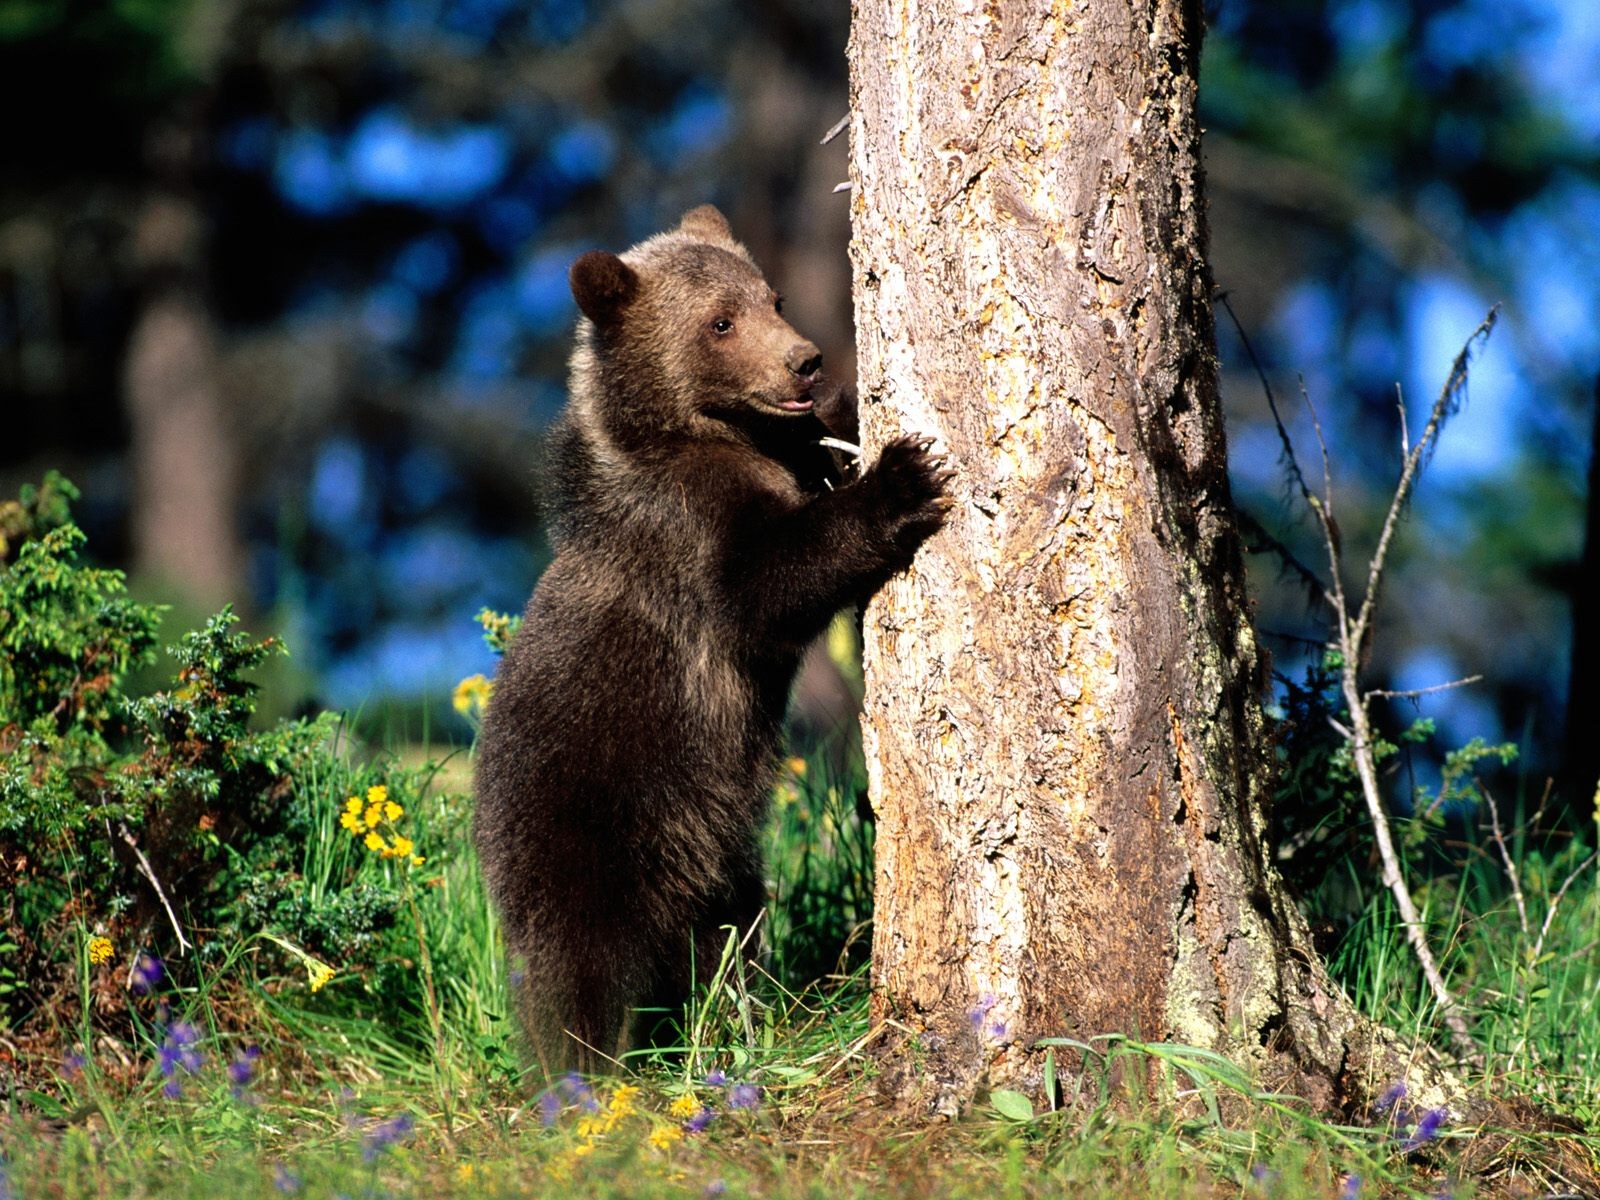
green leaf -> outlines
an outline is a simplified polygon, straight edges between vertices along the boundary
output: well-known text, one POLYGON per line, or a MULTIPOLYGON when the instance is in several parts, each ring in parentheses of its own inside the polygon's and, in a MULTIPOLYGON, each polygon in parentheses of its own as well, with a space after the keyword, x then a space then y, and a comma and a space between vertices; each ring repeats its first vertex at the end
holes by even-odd
POLYGON ((1002 1089, 993 1091, 990 1095, 990 1103, 997 1114, 1004 1119, 1018 1123, 1026 1123, 1032 1121, 1034 1114, 1032 1103, 1025 1095, 1015 1091, 1002 1089))

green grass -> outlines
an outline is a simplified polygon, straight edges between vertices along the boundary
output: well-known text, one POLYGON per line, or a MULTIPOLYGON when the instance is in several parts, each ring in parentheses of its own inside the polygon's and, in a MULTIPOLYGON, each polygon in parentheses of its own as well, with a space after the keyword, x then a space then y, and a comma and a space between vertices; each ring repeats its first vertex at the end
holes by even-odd
MULTIPOLYGON (((683 1020, 681 1046, 634 1055, 628 1075, 593 1082, 594 1113, 569 1093, 552 1117, 526 1089, 505 1017, 507 986, 494 917, 469 852, 463 756, 429 768, 400 825, 427 861, 418 869, 370 854, 338 824, 343 800, 402 769, 390 760, 349 757, 303 784, 324 798, 297 868, 317 897, 351 876, 380 880, 403 897, 399 920, 415 923, 414 951, 359 971, 336 961, 333 981, 312 992, 310 966, 260 934, 218 949, 158 995, 130 999, 82 957, 79 984, 94 1030, 64 1029, 58 1043, 84 1050, 82 1068, 15 1054, 0 1127, 1 1197, 663 1196, 1250 1197, 1335 1197, 1359 1175, 1359 1195, 1495 1195, 1486 1184, 1460 1179, 1465 1132, 1450 1129, 1414 1152, 1401 1143, 1407 1128, 1342 1126, 1309 1114, 1299 1102, 1261 1092, 1231 1064, 1189 1048, 1100 1039, 1081 1099, 1064 1112, 1035 1114, 1000 1093, 962 1122, 931 1127, 896 1120, 876 1105, 864 974, 872 841, 856 802, 856 779, 832 777, 820 756, 782 779, 768 855, 777 878, 767 960, 745 962, 736 945, 683 1020), (193 1022, 203 1063, 172 1099, 158 1071, 164 1023, 193 1022), (705 1131, 682 1136, 670 1105, 689 1094, 718 1113, 705 1131), (703 1082, 710 1071, 759 1087, 759 1103, 735 1111, 726 1087, 703 1082), (253 1080, 235 1096, 227 1066, 251 1044, 261 1048, 253 1080), (1140 1091, 1150 1071, 1116 1069, 1129 1057, 1154 1064, 1169 1086, 1140 1091), (410 1128, 384 1145, 376 1132, 400 1117, 410 1128)), ((1600 1116, 1600 895, 1581 843, 1515 843, 1526 925, 1497 858, 1482 854, 1420 886, 1435 943, 1472 1011, 1489 1067, 1476 1086, 1531 1095, 1587 1123, 1600 1116)), ((1435 1015, 1384 893, 1356 890, 1361 910, 1331 961, 1363 1009, 1408 1034, 1434 1036, 1435 1015)), ((1526 1175, 1538 1145, 1501 1158, 1526 1175)))

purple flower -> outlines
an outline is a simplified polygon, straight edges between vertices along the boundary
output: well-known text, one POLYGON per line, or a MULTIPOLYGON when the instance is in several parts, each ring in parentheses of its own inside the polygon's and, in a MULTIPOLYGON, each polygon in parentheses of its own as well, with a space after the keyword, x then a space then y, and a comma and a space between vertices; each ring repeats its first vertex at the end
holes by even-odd
POLYGON ((563 1106, 561 1099, 554 1091, 547 1091, 539 1098, 538 1105, 541 1125, 547 1128, 553 1126, 559 1117, 563 1106))
POLYGON ((716 1116, 713 1109, 707 1107, 685 1121, 682 1126, 687 1133, 696 1134, 703 1132, 716 1116))
POLYGON ((182 1094, 182 1085, 178 1078, 174 1077, 167 1080, 162 1089, 163 1095, 168 1099, 174 1100, 180 1098, 182 1094))
POLYGON ((1400 1100, 1404 1098, 1407 1093, 1406 1085, 1402 1082, 1397 1082, 1386 1090, 1376 1102, 1375 1111, 1379 1113, 1385 1113, 1398 1104, 1400 1100))
POLYGON ((714 1200, 714 1198, 723 1196, 727 1190, 725 1182, 720 1179, 715 1179, 708 1183, 705 1188, 703 1194, 708 1200, 714 1200))
POLYGON ((165 974, 164 965, 157 956, 141 953, 136 960, 131 973, 130 985, 133 991, 141 995, 147 994, 161 981, 165 974))
POLYGON ((63 1058, 62 1073, 67 1080, 75 1080, 81 1075, 87 1063, 87 1057, 80 1051, 72 1051, 63 1058))
POLYGON ((1269 1185, 1276 1180, 1278 1173, 1264 1164, 1257 1163, 1252 1167, 1250 1173, 1252 1180, 1258 1184, 1269 1185))
POLYGON ((1362 1180, 1359 1174, 1351 1174, 1346 1177, 1339 1193, 1338 1200, 1355 1200, 1360 1191, 1362 1180))
POLYGON ((726 1086, 728 1081, 725 1073, 719 1069, 713 1069, 704 1077, 704 1084, 709 1087, 715 1087, 720 1088, 726 1086))
POLYGON ((413 1118, 408 1114, 402 1113, 370 1128, 363 1137, 362 1156, 364 1162, 371 1163, 385 1150, 408 1135, 413 1127, 413 1118))
POLYGON ((253 1081, 256 1061, 261 1057, 260 1047, 252 1044, 230 1062, 227 1068, 231 1092, 236 1100, 241 1097, 245 1088, 253 1081))
POLYGON ((280 1163, 274 1165, 273 1182, 275 1189, 282 1194, 291 1195, 297 1194, 302 1185, 302 1180, 280 1163))
POLYGON ((983 1027, 988 1014, 995 1006, 997 1002, 993 994, 985 992, 980 998, 976 1007, 968 1012, 968 1017, 974 1030, 979 1032, 983 1027))
POLYGON ((599 1106, 588 1083, 576 1072, 569 1072, 557 1083, 559 1093, 586 1111, 592 1112, 597 1111, 599 1106))
POLYGON ((733 1086, 728 1092, 728 1105, 731 1109, 740 1110, 757 1108, 761 1102, 761 1091, 758 1086, 747 1083, 741 1083, 733 1086))
POLYGON ((177 1073, 180 1069, 187 1074, 197 1074, 204 1058, 196 1047, 200 1034, 190 1022, 178 1021, 168 1027, 165 1038, 158 1050, 158 1062, 161 1075, 169 1081, 168 1087, 164 1090, 169 1097, 175 1097, 182 1089, 177 1087, 177 1073))
POLYGON ((1408 1151, 1415 1150, 1434 1138, 1448 1117, 1447 1109, 1435 1108, 1425 1113, 1410 1136, 1403 1142, 1402 1149, 1408 1151))

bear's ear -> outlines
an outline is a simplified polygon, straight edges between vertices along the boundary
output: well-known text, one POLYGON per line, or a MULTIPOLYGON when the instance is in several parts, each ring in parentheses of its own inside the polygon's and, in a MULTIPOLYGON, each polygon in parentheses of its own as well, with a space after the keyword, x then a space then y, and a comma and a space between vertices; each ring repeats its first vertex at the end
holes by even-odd
POLYGON ((721 212, 714 205, 706 204, 690 210, 684 215, 680 223, 679 230, 704 240, 723 241, 733 241, 733 236, 731 227, 721 212))
POLYGON ((580 256, 571 267, 569 274, 570 287, 580 309, 597 327, 605 327, 614 323, 637 294, 639 280, 636 272, 615 255, 604 251, 590 251, 580 256))

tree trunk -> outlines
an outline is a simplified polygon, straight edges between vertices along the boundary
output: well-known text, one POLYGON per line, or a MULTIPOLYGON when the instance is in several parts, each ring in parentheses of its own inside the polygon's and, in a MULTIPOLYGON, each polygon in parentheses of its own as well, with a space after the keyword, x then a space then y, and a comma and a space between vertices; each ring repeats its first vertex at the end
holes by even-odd
POLYGON ((1163 0, 925 5, 855 0, 851 44, 854 285, 864 440, 874 449, 902 429, 936 434, 949 449, 958 503, 947 527, 873 603, 865 620, 865 748, 878 827, 873 981, 875 1014, 908 1031, 885 1052, 887 1088, 924 1111, 956 1112, 986 1085, 1040 1090, 1041 1037, 1119 1034, 1221 1050, 1271 1082, 1332 1106, 1398 1078, 1389 1038, 1365 1023, 1327 978, 1263 848, 1268 761, 1260 704, 1261 664, 1249 624, 1221 427, 1195 110, 1199 7, 1163 0))
POLYGON ((134 242, 141 277, 142 307, 129 338, 123 370, 124 405, 129 419, 134 491, 131 519, 136 571, 170 586, 189 601, 209 610, 229 601, 243 606, 243 553, 237 529, 239 464, 233 428, 225 412, 215 328, 206 302, 204 282, 205 219, 187 184, 198 136, 193 118, 151 135, 152 174, 158 178, 139 215, 134 242))

